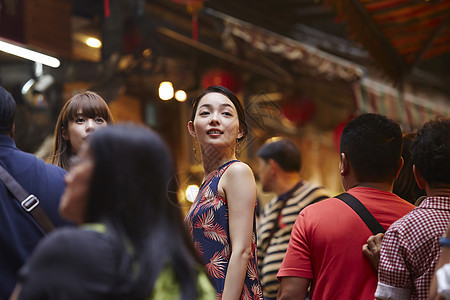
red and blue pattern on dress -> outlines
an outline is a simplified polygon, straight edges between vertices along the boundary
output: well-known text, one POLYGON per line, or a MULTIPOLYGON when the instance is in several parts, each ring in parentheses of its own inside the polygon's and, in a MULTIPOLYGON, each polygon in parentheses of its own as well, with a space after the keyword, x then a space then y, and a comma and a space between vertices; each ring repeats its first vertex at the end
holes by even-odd
MULTIPOLYGON (((230 165, 239 160, 234 160, 226 163, 208 176, 202 185, 196 199, 192 205, 185 219, 185 223, 194 243, 194 247, 204 263, 205 268, 215 287, 217 292, 217 298, 221 300, 223 292, 228 265, 230 257, 230 243, 228 213, 228 207, 225 199, 220 196, 218 192, 218 184, 222 175, 230 165)), ((240 299, 258 300, 262 299, 262 291, 260 281, 257 270, 256 251, 256 228, 255 221, 253 225, 252 244, 252 255, 249 261, 242 291, 240 299)))

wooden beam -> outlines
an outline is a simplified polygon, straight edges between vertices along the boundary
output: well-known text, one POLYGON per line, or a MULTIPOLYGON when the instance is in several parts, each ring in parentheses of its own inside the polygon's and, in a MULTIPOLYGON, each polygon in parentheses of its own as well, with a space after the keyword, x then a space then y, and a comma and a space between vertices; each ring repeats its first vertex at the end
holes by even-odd
POLYGON ((365 20, 367 25, 377 39, 381 44, 387 51, 392 59, 393 59, 395 64, 403 69, 406 68, 402 60, 393 46, 389 40, 379 28, 360 1, 361 0, 351 0, 351 1, 356 9, 365 20))
POLYGON ((419 63, 422 59, 424 55, 431 47, 433 43, 444 31, 450 24, 450 16, 447 16, 442 22, 440 25, 433 33, 422 48, 416 55, 413 62, 412 62, 410 66, 410 70, 414 69, 419 63))
POLYGON ((333 6, 337 13, 345 22, 349 29, 369 52, 374 59, 377 67, 381 70, 392 80, 398 84, 404 79, 407 68, 404 59, 398 54, 396 50, 371 17, 360 0, 323 0, 333 6))
POLYGON ((274 73, 253 63, 243 60, 238 57, 217 49, 213 47, 203 43, 196 41, 191 38, 166 28, 160 27, 156 30, 163 35, 178 41, 206 53, 224 60, 254 72, 263 76, 271 79, 277 82, 282 82, 286 84, 292 83, 294 80, 291 76, 287 77, 277 73, 274 73))
POLYGON ((317 6, 299 7, 294 9, 291 13, 295 14, 295 18, 310 18, 314 17, 315 18, 319 16, 328 16, 333 15, 333 11, 330 7, 326 6, 319 6, 315 5, 317 6))

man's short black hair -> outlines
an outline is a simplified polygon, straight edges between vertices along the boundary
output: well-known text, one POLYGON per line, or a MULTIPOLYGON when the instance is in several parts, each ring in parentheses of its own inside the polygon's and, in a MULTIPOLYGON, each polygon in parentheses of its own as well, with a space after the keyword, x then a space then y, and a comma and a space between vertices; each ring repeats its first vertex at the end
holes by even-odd
POLYGON ((7 91, 0 85, 0 133, 7 133, 11 132, 13 126, 15 114, 16 107, 16 103, 11 94, 7 91))
POLYGON ((355 171, 357 179, 362 182, 386 182, 394 180, 400 164, 402 145, 402 133, 399 125, 395 122, 382 115, 369 113, 370 114, 363 114, 348 123, 343 131, 340 143, 340 152, 345 154, 355 171))
POLYGON ((450 184, 450 117, 441 117, 424 124, 422 128, 418 130, 416 138, 412 145, 411 157, 412 162, 420 173, 431 187, 435 187, 441 184, 450 184))
POLYGON ((287 172, 299 172, 301 168, 301 155, 299 150, 295 144, 290 140, 286 138, 283 138, 272 141, 268 141, 258 150, 257 155, 266 161, 272 159, 277 162, 281 169, 287 172))

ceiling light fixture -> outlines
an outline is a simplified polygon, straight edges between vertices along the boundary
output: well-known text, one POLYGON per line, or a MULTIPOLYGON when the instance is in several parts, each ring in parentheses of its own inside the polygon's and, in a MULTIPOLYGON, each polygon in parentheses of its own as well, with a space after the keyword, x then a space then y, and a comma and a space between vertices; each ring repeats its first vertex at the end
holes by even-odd
POLYGON ((179 91, 176 91, 175 95, 175 99, 180 102, 182 102, 186 101, 187 97, 187 96, 186 92, 182 90, 177 90, 179 91))
POLYGON ((159 90, 158 89, 160 99, 166 101, 172 99, 174 95, 174 91, 173 84, 169 81, 164 81, 160 83, 159 90))
POLYGON ((190 202, 194 202, 198 194, 199 190, 199 186, 197 185, 189 185, 186 189, 185 193, 186 195, 186 199, 190 202))
POLYGON ((33 79, 29 79, 23 86, 21 90, 21 93, 24 95, 28 93, 31 87, 35 84, 35 80, 33 79))
POLYGON ((94 48, 100 48, 102 45, 101 41, 99 39, 91 37, 90 37, 86 39, 86 44, 91 47, 94 48))
POLYGON ((0 51, 2 51, 13 55, 40 63, 54 68, 58 68, 60 66, 60 62, 57 58, 44 54, 31 50, 25 48, 21 46, 16 45, 1 39, 0 42, 0 51))

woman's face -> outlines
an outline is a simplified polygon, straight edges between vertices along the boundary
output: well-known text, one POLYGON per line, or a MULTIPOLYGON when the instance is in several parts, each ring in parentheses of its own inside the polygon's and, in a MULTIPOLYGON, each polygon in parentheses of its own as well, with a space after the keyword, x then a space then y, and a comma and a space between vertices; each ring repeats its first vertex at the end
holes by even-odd
POLYGON ((102 117, 88 118, 83 115, 82 111, 79 111, 77 116, 75 120, 69 122, 67 130, 63 131, 63 140, 70 140, 71 147, 73 154, 77 154, 79 151, 81 146, 85 141, 87 137, 100 127, 107 126, 107 123, 102 117))
POLYGON ((212 145, 226 147, 235 147, 237 139, 243 136, 243 132, 240 129, 237 111, 232 101, 222 94, 213 92, 205 95, 199 102, 194 121, 190 121, 188 125, 189 131, 193 137, 196 137, 201 145, 212 145))
POLYGON ((70 221, 80 224, 84 222, 85 211, 87 206, 87 202, 89 189, 94 166, 92 155, 87 144, 83 144, 78 155, 71 158, 71 163, 70 170, 66 176, 65 175, 66 188, 60 202, 59 210, 62 217, 70 221))

